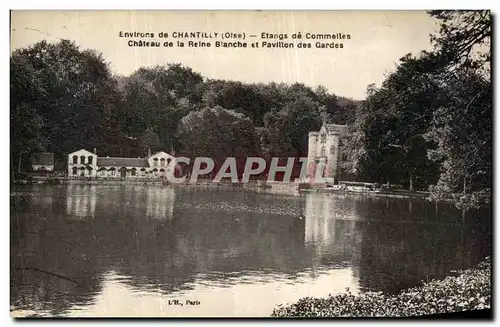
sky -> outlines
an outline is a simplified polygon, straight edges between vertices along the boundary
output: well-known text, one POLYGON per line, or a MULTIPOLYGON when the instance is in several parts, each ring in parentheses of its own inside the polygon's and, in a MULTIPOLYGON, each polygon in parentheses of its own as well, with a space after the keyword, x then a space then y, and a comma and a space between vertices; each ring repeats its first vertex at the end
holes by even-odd
MULTIPOLYGON (((312 87, 322 85, 334 94, 355 99, 364 99, 367 85, 373 83, 380 85, 387 74, 395 70, 398 60, 408 53, 417 54, 423 50, 433 49, 429 39, 429 34, 437 32, 438 24, 424 11, 210 11, 11 11, 11 50, 30 46, 41 40, 56 42, 60 39, 72 40, 83 49, 94 49, 102 53, 114 73, 127 76, 141 67, 180 63, 200 73, 205 77, 250 82, 282 82, 289 83, 300 82, 312 87), (183 41, 187 44, 188 39, 172 39, 172 32, 199 32, 219 34, 225 33, 244 34, 249 47, 252 42, 275 42, 279 40, 261 39, 261 33, 286 33, 289 38, 281 42, 310 42, 312 47, 307 49, 261 48, 222 48, 162 47, 158 48, 142 47, 129 47, 129 38, 120 37, 120 32, 145 32, 155 33, 155 38, 138 38, 133 40, 160 41, 183 41), (305 39, 305 33, 318 34, 350 34, 350 39, 333 41, 342 44, 342 48, 316 48, 316 39, 305 39), (298 41, 291 38, 292 34, 300 32, 304 37, 298 41), (160 32, 169 33, 169 38, 157 38, 160 32), (249 35, 257 35, 253 40, 249 35)), ((189 39, 195 41, 208 41, 199 39, 189 39)))

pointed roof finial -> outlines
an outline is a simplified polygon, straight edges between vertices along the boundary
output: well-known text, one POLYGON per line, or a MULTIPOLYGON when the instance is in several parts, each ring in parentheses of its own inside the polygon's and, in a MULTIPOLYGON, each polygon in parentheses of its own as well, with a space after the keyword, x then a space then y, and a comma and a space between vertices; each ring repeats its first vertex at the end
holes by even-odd
POLYGON ((327 117, 326 106, 322 106, 318 109, 320 110, 320 115, 322 119, 322 124, 325 125, 326 125, 327 121, 327 117))

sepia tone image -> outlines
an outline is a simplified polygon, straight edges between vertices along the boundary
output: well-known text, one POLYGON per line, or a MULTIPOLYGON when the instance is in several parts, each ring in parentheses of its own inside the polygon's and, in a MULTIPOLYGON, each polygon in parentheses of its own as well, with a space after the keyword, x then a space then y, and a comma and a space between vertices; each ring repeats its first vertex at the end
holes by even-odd
POLYGON ((432 11, 11 11, 10 42, 10 315, 17 318, 38 317, 270 317, 277 318, 462 316, 491 318, 492 192, 492 152, 493 140, 491 62, 492 13, 488 11, 432 11))

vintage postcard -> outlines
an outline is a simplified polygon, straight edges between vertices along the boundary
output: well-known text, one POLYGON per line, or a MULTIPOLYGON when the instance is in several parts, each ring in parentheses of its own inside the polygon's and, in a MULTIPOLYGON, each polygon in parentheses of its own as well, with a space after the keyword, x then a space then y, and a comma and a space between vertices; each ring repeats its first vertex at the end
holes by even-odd
POLYGON ((10 44, 10 313, 12 317, 293 317, 369 317, 448 316, 491 317, 492 191, 492 120, 491 55, 492 13, 487 11, 47 11, 11 11, 10 44))

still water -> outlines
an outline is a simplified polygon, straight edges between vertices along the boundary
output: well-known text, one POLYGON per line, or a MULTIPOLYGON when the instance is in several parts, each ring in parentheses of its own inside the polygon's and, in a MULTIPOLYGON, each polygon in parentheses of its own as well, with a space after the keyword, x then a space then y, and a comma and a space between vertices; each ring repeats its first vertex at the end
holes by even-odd
POLYGON ((150 186, 34 185, 16 188, 11 198, 10 238, 11 250, 11 315, 68 316, 150 316, 269 316, 276 305, 290 303, 306 296, 323 297, 350 289, 354 293, 366 291, 396 292, 424 281, 449 275, 451 270, 467 268, 475 265, 490 253, 490 211, 464 216, 448 204, 438 205, 418 200, 313 194, 297 196, 275 195, 241 191, 203 190, 191 188, 170 188, 150 186))

